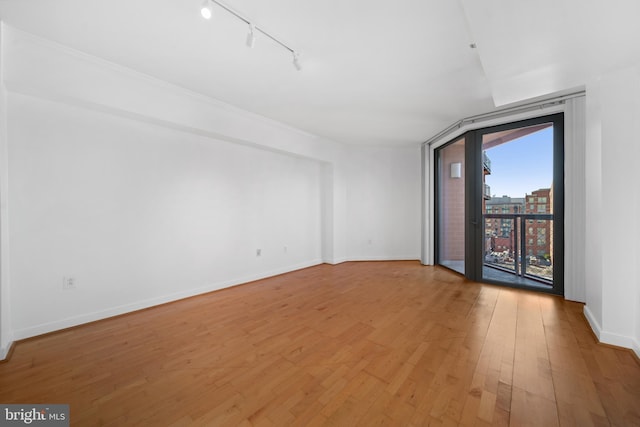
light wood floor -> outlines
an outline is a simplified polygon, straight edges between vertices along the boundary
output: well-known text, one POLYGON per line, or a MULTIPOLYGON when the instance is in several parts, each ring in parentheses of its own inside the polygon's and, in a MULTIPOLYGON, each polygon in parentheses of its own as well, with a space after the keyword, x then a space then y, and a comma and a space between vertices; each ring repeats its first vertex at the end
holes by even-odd
POLYGON ((0 403, 70 403, 72 425, 255 426, 499 425, 582 426, 599 425, 640 426, 640 366, 631 352, 597 344, 582 314, 582 305, 547 295, 471 283, 443 268, 422 266, 417 262, 358 262, 333 266, 323 265, 17 343, 10 362, 0 364, 0 403))

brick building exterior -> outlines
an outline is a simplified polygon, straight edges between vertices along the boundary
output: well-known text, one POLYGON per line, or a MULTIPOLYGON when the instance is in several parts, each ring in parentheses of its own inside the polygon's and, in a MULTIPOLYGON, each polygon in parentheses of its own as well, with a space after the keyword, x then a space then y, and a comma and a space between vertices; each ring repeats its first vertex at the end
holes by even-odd
MULTIPOLYGON (((526 226, 526 255, 540 258, 550 259, 551 254, 552 232, 552 221, 548 220, 532 219, 528 219, 526 226)), ((550 188, 543 188, 526 195, 525 209, 525 213, 530 214, 552 214, 552 194, 550 188)))
MULTIPOLYGON (((485 218, 485 234, 487 245, 486 252, 503 252, 507 251, 512 256, 514 249, 514 238, 515 226, 512 219, 492 218, 485 218)), ((513 198, 506 195, 501 197, 494 197, 489 200, 485 201, 485 213, 490 214, 520 214, 524 212, 524 198, 513 198)))

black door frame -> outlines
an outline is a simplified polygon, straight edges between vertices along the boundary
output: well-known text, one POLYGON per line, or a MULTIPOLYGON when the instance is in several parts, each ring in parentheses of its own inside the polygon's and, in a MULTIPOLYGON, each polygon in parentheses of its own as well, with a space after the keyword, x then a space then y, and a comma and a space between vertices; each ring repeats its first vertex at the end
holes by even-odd
MULTIPOLYGON (((564 131, 564 113, 557 113, 468 131, 437 148, 437 150, 463 138, 465 139, 465 205, 465 276, 470 280, 495 284, 522 289, 527 289, 555 294, 564 295, 564 131), (551 289, 528 285, 494 281, 483 277, 482 271, 484 262, 483 255, 483 226, 484 222, 482 208, 483 187, 482 168, 482 135, 518 128, 531 126, 545 123, 553 123, 553 215, 554 221, 553 244, 553 285, 551 289)), ((439 264, 438 254, 439 254, 438 227, 441 222, 439 216, 439 201, 438 164, 434 170, 435 183, 435 244, 436 264, 439 264)))

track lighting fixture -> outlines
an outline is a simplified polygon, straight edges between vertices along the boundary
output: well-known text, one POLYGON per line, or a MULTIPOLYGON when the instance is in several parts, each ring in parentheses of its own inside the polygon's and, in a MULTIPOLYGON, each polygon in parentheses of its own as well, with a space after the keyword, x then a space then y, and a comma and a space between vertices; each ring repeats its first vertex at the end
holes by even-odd
POLYGON ((246 43, 249 48, 253 48, 255 43, 255 27, 253 24, 249 24, 249 32, 247 36, 246 43))
POLYGON ((298 52, 294 51, 292 51, 293 60, 293 64, 296 69, 296 70, 300 71, 302 68, 300 61, 300 56, 298 52))
POLYGON ((201 9, 201 13, 202 17, 208 20, 212 19, 213 13, 213 8, 210 0, 205 0, 203 4, 201 9))
POLYGON ((235 17, 249 25, 249 33, 247 34, 246 45, 251 48, 253 48, 255 44, 256 32, 258 31, 290 52, 293 56, 293 65, 299 72, 302 67, 300 61, 300 56, 298 52, 274 36, 252 23, 253 21, 241 15, 218 0, 205 0, 201 10, 202 17, 208 20, 212 18, 213 14, 212 4, 215 3, 235 17))

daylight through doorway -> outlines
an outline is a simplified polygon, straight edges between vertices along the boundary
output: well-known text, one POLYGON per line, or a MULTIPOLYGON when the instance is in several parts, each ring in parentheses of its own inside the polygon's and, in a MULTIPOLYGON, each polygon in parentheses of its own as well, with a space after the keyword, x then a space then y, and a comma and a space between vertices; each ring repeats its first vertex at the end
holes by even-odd
POLYGON ((471 131, 436 150, 436 262, 461 273, 473 280, 541 290, 561 294, 563 290, 563 174, 563 114, 556 114, 539 118, 471 131))

